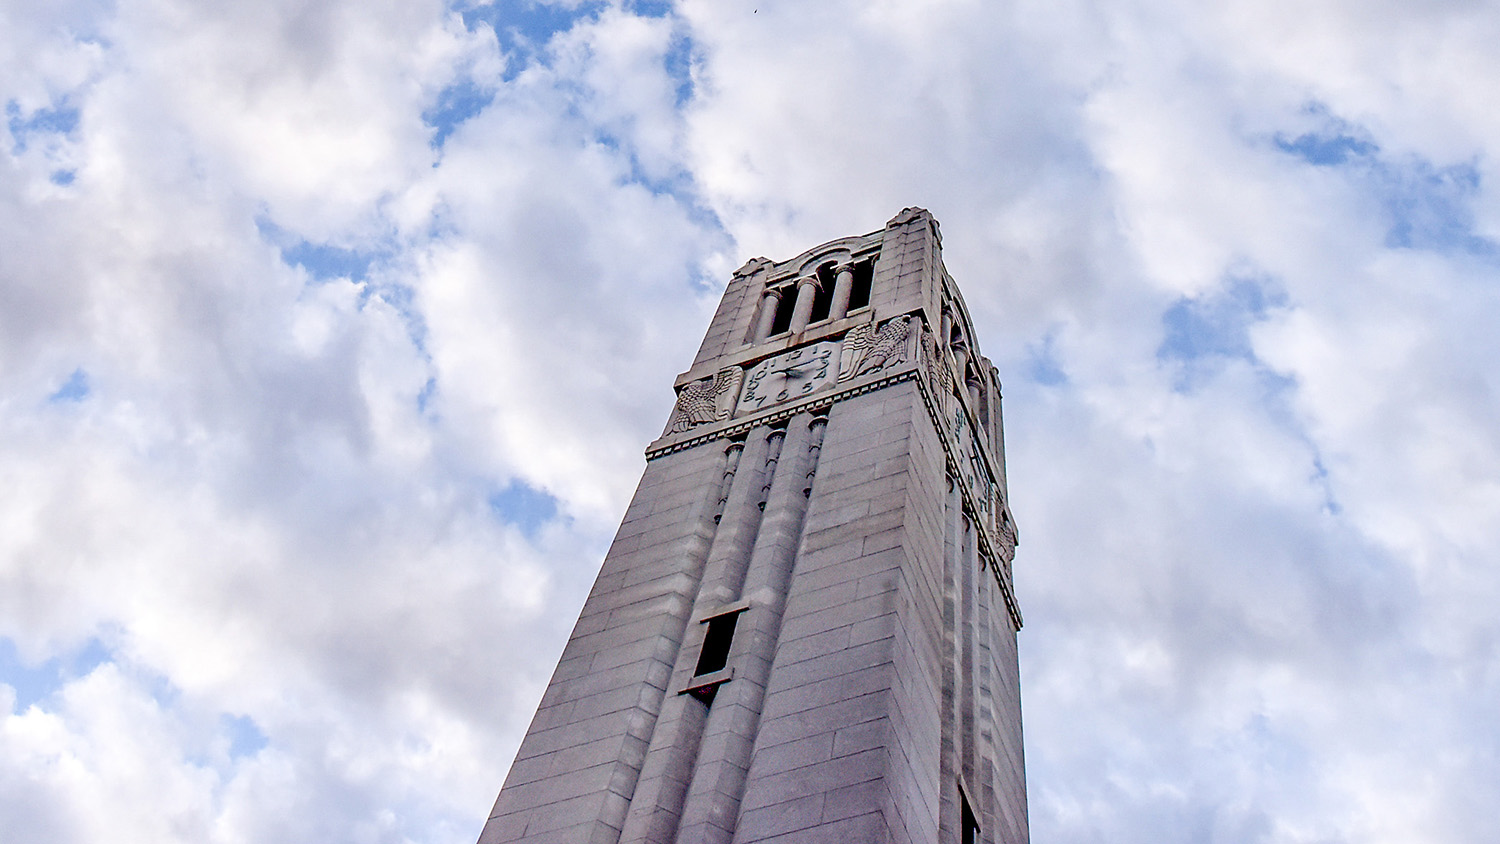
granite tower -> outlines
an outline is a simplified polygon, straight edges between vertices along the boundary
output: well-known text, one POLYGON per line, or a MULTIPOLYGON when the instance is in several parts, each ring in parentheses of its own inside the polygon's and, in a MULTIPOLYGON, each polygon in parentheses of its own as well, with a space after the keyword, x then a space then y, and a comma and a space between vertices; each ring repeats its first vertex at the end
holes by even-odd
POLYGON ((1010 577, 1016 534, 1007 500, 998 373, 980 353, 960 292, 942 263, 939 226, 927 211, 911 208, 870 234, 831 241, 784 262, 752 259, 733 275, 693 365, 675 381, 677 400, 662 436, 647 449, 647 468, 480 839, 480 843, 695 844, 916 842, 1022 844, 1028 842, 1016 636, 1022 622, 1010 577))

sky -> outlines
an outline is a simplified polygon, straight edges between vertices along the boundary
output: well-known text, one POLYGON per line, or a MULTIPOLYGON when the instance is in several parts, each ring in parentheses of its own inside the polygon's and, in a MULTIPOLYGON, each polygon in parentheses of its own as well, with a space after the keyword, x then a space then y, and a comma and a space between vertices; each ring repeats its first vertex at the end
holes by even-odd
POLYGON ((730 273, 751 256, 785 259, 826 240, 876 230, 907 205, 931 209, 944 230, 944 257, 1004 384, 1010 490, 1021 539, 1016 563, 1031 839, 1038 844, 1458 844, 1493 841, 1500 824, 1500 375, 1500 51, 1500 6, 1475 0, 689 0, 665 2, 0 0, 0 837, 10 844, 96 842, 445 844, 475 840, 609 541, 730 273))

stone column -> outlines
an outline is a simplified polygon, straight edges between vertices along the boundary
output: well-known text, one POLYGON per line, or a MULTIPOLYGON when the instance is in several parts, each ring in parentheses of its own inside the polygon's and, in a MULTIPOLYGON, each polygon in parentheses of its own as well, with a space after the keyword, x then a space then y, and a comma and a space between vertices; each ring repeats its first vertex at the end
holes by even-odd
POLYGON ((835 281, 830 316, 834 320, 842 318, 847 315, 852 293, 854 270, 852 264, 846 264, 836 269, 835 281))
POLYGON ((725 461, 725 470, 721 479, 719 499, 717 503, 713 520, 716 525, 721 521, 729 497, 731 486, 744 446, 743 442, 731 442, 726 450, 725 461))
POLYGON ((962 496, 955 478, 948 475, 944 515, 943 604, 943 623, 942 688, 939 701, 941 708, 940 739, 939 844, 960 844, 962 820, 957 786, 959 755, 959 725, 961 721, 958 684, 961 659, 961 609, 962 605, 961 572, 964 564, 963 531, 964 522, 962 496))
POLYGON ((807 505, 807 476, 814 471, 827 419, 800 414, 791 420, 772 478, 764 516, 740 595, 748 604, 737 625, 731 659, 734 666, 734 678, 719 688, 703 728, 703 742, 688 791, 676 840, 680 844, 730 844, 757 735, 765 689, 779 637, 786 598, 807 505))
POLYGON ((951 350, 955 360, 956 370, 954 374, 955 381, 966 386, 968 379, 968 371, 969 351, 966 345, 961 341, 952 344, 951 350))
POLYGON ((794 334, 803 331, 809 323, 812 311, 819 288, 818 280, 814 275, 798 280, 796 298, 791 322, 790 331, 794 334))
POLYGON ((971 782, 978 804, 973 807, 982 830, 997 830, 994 759, 997 755, 997 724, 994 691, 996 680, 994 638, 996 599, 992 560, 981 556, 977 587, 976 635, 978 640, 976 689, 977 695, 976 776, 971 782))
POLYGON ((623 821, 619 844, 670 844, 674 841, 688 785, 698 757, 709 710, 705 703, 694 696, 676 693, 691 674, 701 648, 703 629, 696 623, 736 598, 763 515, 759 506, 773 439, 779 440, 783 433, 760 426, 751 431, 743 445, 732 443, 727 446, 716 517, 718 524, 706 551, 702 578, 689 620, 690 627, 681 638, 676 663, 654 731, 650 732, 637 787, 623 821))
POLYGON ((762 297, 756 326, 752 342, 762 342, 770 336, 781 299, 782 294, 780 290, 773 288, 768 288, 762 297))
POLYGON ((760 426, 749 433, 733 479, 717 533, 709 554, 694 616, 702 617, 705 612, 736 600, 762 518, 761 504, 764 484, 769 481, 769 473, 773 468, 783 432, 760 426))
MULTIPOLYGON (((963 527, 962 565, 956 585, 960 591, 960 599, 956 608, 960 619, 956 634, 961 646, 956 692, 957 701, 959 770, 971 788, 977 782, 975 769, 976 757, 975 724, 976 672, 976 580, 979 573, 978 538, 979 523, 976 519, 964 512, 963 527)), ((977 813, 980 809, 979 805, 971 804, 970 808, 977 813)), ((970 794, 970 800, 977 800, 977 794, 970 794)))

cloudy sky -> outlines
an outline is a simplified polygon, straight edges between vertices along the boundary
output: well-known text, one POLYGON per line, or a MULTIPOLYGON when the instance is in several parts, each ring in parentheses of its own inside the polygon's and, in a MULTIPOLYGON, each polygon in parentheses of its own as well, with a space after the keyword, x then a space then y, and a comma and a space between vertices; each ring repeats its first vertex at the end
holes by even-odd
POLYGON ((1500 823, 1500 399, 1500 107, 1500 8, 1480 0, 686 0, 680 3, 391 0, 0 0, 0 839, 22 842, 473 842, 669 407, 728 275, 749 256, 789 257, 820 241, 876 229, 907 205, 928 207, 943 224, 945 256, 1003 379, 1014 511, 1032 829, 1037 844, 1096 842, 1491 842, 1500 823))

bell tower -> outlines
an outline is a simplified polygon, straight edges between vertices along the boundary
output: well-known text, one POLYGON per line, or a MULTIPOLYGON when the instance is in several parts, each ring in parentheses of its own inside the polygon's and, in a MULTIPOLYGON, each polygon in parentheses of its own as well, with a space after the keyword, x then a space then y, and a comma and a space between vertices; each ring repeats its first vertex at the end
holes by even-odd
POLYGON ((1021 616, 1010 577, 1016 537, 1005 485, 999 375, 979 349, 959 290, 942 263, 939 226, 927 211, 909 207, 877 232, 828 242, 782 263, 753 258, 733 275, 693 365, 674 383, 678 398, 662 436, 647 448, 647 468, 486 825, 479 844, 696 844, 917 842, 1023 844, 1028 841, 1017 652, 1021 616))

